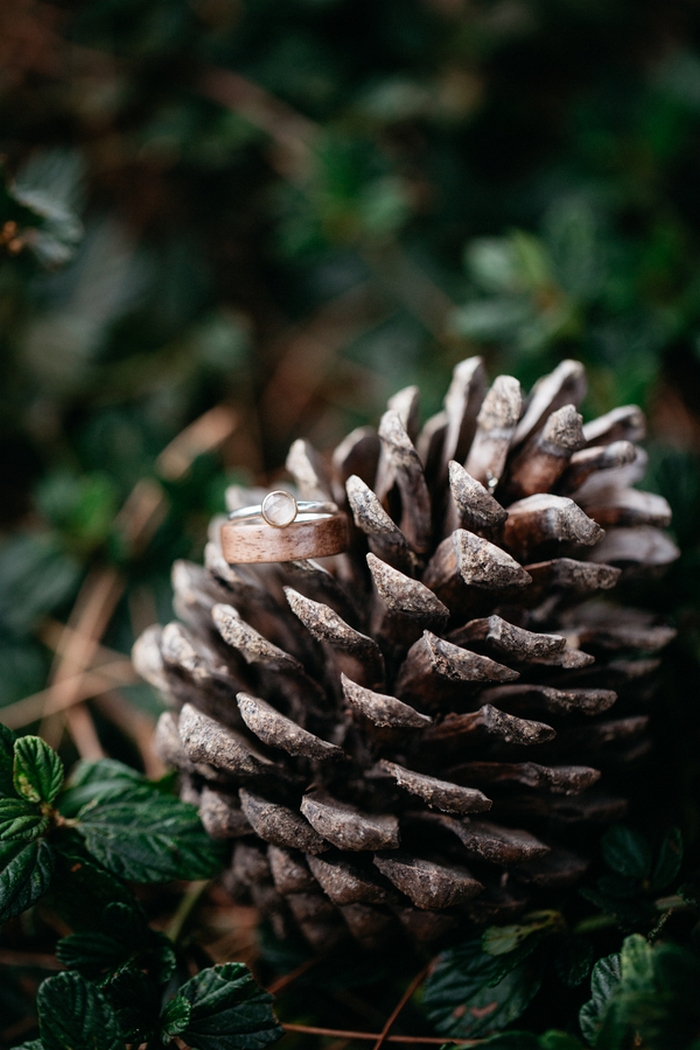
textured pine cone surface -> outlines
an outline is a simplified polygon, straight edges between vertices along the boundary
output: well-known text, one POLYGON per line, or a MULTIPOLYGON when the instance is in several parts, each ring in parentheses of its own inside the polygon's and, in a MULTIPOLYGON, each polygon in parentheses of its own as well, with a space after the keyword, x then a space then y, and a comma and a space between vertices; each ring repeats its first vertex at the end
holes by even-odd
MULTIPOLYGON (((149 628, 134 646, 135 667, 162 693, 171 708, 158 722, 157 747, 162 758, 181 772, 182 797, 196 803, 210 835, 235 840, 227 885, 268 914, 279 936, 296 926, 314 948, 323 948, 349 933, 370 949, 403 930, 418 943, 443 942, 483 922, 509 920, 540 893, 575 882, 586 869, 586 829, 623 816, 625 771, 649 750, 644 711, 661 651, 674 633, 648 613, 612 603, 610 593, 622 577, 660 572, 679 552, 665 532, 671 513, 663 498, 633 488, 645 473, 644 416, 636 406, 622 407, 584 425, 577 409, 585 394, 585 372, 577 361, 565 361, 524 396, 516 379, 502 375, 488 388, 481 358, 458 364, 441 411, 418 430, 418 390, 410 387, 393 396, 379 426, 356 429, 326 461, 305 441, 294 442, 286 464, 300 498, 334 498, 354 523, 349 551, 332 559, 250 566, 226 564, 218 538, 224 517, 213 520, 203 566, 179 561, 173 570, 176 622, 149 628)), ((263 491, 232 487, 227 494, 229 511, 260 500, 263 491)))

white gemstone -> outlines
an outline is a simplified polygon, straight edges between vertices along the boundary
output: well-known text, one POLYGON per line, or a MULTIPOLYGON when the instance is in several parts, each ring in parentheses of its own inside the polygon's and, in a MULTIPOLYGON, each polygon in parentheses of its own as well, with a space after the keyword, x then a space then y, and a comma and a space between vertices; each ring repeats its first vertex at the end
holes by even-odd
POLYGON ((267 523, 276 527, 286 527, 294 521, 297 513, 297 504, 294 496, 283 490, 276 490, 266 495, 261 506, 262 515, 267 523))

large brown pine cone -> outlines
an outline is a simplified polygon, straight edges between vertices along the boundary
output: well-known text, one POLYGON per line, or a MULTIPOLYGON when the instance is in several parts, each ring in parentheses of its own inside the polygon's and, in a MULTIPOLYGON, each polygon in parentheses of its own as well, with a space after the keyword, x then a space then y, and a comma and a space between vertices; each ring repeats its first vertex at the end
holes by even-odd
MULTIPOLYGON (((632 487, 644 474, 644 415, 631 405, 583 425, 576 408, 586 392, 583 366, 566 360, 523 398, 517 380, 501 375, 487 391, 482 361, 474 357, 457 365, 443 408, 418 434, 418 390, 410 387, 392 398, 377 430, 365 426, 346 437, 327 465, 305 440, 293 444, 286 464, 301 498, 335 498, 355 520, 350 551, 321 565, 310 561, 256 566, 227 565, 218 536, 223 518, 213 521, 203 567, 178 561, 173 572, 177 621, 148 629, 135 645, 135 665, 174 708, 160 719, 157 744, 163 758, 182 772, 183 796, 197 802, 209 833, 236 840, 229 883, 251 895, 282 932, 295 923, 313 946, 323 947, 348 929, 363 945, 374 946, 401 925, 417 940, 433 941, 461 932, 468 924, 513 916, 540 887, 562 886, 580 876, 587 863, 580 850, 585 825, 619 819, 627 803, 608 787, 646 750, 644 704, 660 651, 674 633, 647 614, 603 600, 623 574, 658 571, 678 554, 663 528, 671 521, 666 501, 632 487)), ((228 494, 229 510, 260 500, 262 492, 232 488, 228 494)))

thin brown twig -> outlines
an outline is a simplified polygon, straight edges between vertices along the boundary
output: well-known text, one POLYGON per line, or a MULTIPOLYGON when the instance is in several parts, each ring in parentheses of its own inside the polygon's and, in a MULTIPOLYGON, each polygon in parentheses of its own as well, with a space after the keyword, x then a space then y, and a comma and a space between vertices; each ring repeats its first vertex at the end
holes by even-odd
MULTIPOLYGON (((283 1023, 281 1027, 286 1031, 315 1035, 366 1041, 378 1040, 380 1033, 373 1033, 358 1031, 344 1030, 288 1023, 283 1023)), ((443 1045, 447 1043, 452 1043, 456 1045, 469 1047, 481 1044, 484 1040, 454 1039, 447 1037, 388 1035, 385 1041, 392 1043, 423 1044, 428 1045, 443 1045)))
POLYGON ((38 1019, 34 1016, 27 1016, 15 1022, 0 1032, 0 1037, 3 1041, 10 1042, 23 1035, 30 1030, 38 1025, 38 1019))
POLYGON ((107 719, 134 741, 140 753, 145 774, 150 778, 157 779, 165 775, 166 767, 157 755, 154 746, 154 737, 155 719, 137 708, 118 692, 111 690, 94 697, 94 704, 107 719))
POLYGON ((277 978, 267 989, 270 994, 276 994, 321 961, 323 957, 316 957, 306 960, 288 973, 277 978))
POLYGON ((416 976, 407 987, 401 997, 385 1024, 373 1050, 381 1050, 382 1046, 388 1038, 390 1030, 401 1012, 411 997, 428 973, 432 963, 428 963, 416 976))
POLYGON ((97 696, 118 686, 128 685, 138 680, 129 659, 124 657, 109 664, 101 664, 98 668, 79 674, 22 699, 0 710, 0 722, 9 728, 16 729, 40 719, 49 705, 52 713, 60 712, 74 704, 97 696))
POLYGON ((46 970, 64 970, 63 966, 58 960, 55 955, 48 953, 40 953, 17 951, 0 949, 0 966, 24 967, 27 966, 34 967, 46 970))
MULTIPOLYGON (((82 673, 89 667, 124 589, 124 581, 113 566, 98 566, 89 572, 82 585, 68 621, 72 632, 59 640, 49 684, 59 684, 82 673)), ((105 757, 87 708, 79 709, 80 702, 74 702, 65 706, 65 720, 81 757, 91 759, 105 757)), ((61 734, 50 720, 52 713, 49 698, 38 734, 57 747, 61 734)))

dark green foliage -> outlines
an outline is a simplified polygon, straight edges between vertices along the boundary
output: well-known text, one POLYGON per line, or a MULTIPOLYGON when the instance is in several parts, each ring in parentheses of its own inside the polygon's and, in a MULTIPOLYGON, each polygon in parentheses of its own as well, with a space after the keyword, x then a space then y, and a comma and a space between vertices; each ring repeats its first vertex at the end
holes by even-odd
POLYGON ((13 780, 17 794, 33 802, 52 804, 63 784, 64 778, 63 764, 57 753, 38 737, 24 736, 16 741, 14 747, 14 757, 13 780))
POLYGON ((456 1037, 478 1037, 503 1028, 521 1015, 538 990, 540 983, 539 972, 520 960, 534 950, 535 944, 529 946, 526 939, 522 947, 509 949, 505 955, 491 955, 482 949, 480 940, 470 941, 441 955, 426 984, 423 1000, 429 1016, 440 1033, 456 1037))
MULTIPOLYGON (((161 790, 160 786, 120 763, 108 760, 80 764, 62 796, 64 812, 51 808, 63 785, 63 766, 57 754, 40 738, 29 736, 14 741, 14 789, 28 797, 0 797, 0 844, 3 921, 36 902, 49 888, 55 865, 54 849, 62 856, 63 879, 75 884, 58 908, 85 910, 97 891, 97 909, 101 915, 106 901, 116 901, 106 914, 105 925, 96 939, 69 943, 67 950, 88 968, 105 969, 108 959, 124 954, 126 959, 142 951, 163 952, 157 938, 148 948, 145 932, 138 933, 127 905, 118 902, 119 886, 112 877, 139 882, 151 882, 212 877, 221 865, 221 849, 206 835, 194 807, 161 790), (75 836, 82 838, 88 853, 85 857, 76 846, 75 836), (42 837, 50 831, 50 844, 42 837)), ((8 748, 11 742, 7 733, 0 744, 8 748)))
POLYGON ((673 828, 668 830, 658 849, 654 852, 645 837, 637 830, 618 824, 606 832, 601 839, 601 852, 611 871, 600 876, 594 886, 585 886, 580 893, 604 912, 613 917, 621 928, 628 930, 639 928, 649 929, 658 914, 658 909, 652 898, 661 891, 672 886, 678 874, 683 858, 683 844, 679 829, 673 828))
POLYGON ((90 803, 77 815, 77 829, 84 838, 88 851, 109 870, 120 877, 139 882, 159 882, 177 878, 209 878, 219 870, 221 851, 205 834, 194 806, 153 791, 145 794, 141 788, 131 793, 127 791, 115 798, 90 803))
POLYGON ((115 1012, 108 1000, 96 987, 79 974, 67 972, 43 981, 38 994, 38 1004, 42 1045, 47 1050, 123 1050, 124 1042, 115 1012))
POLYGON ((201 972, 179 988, 179 995, 192 1005, 189 1019, 182 1033, 183 1040, 198 1050, 226 1050, 234 1045, 242 1050, 256 1050, 277 1040, 282 1033, 270 1008, 272 997, 257 986, 246 967, 238 963, 227 963, 201 972))
POLYGON ((55 861, 54 851, 44 840, 28 842, 16 841, 0 843, 0 924, 4 922, 32 906, 48 891, 54 871, 55 861))
POLYGON ((700 1027, 700 1005, 697 994, 700 981, 700 961, 695 953, 672 943, 650 944, 636 933, 625 940, 621 953, 600 961, 594 969, 591 986, 592 998, 582 1009, 580 1018, 583 1034, 591 1045, 602 1050, 621 1050, 630 1045, 650 1046, 662 1050, 681 1050, 694 1044, 700 1027))
POLYGON ((176 961, 172 945, 166 936, 150 929, 142 913, 132 904, 114 903, 107 906, 101 916, 99 930, 74 933, 59 941, 56 950, 57 957, 67 968, 75 970, 91 980, 107 979, 116 972, 127 966, 148 969, 158 983, 166 983, 173 975, 176 961))
POLYGON ((155 784, 117 761, 80 763, 62 792, 63 813, 51 807, 63 787, 63 765, 54 751, 42 739, 1 733, 0 745, 6 752, 14 746, 14 787, 28 798, 0 798, 0 923, 6 922, 45 898, 76 930, 58 942, 55 954, 68 971, 43 981, 37 994, 40 1040, 24 1045, 32 1050, 125 1050, 125 1044, 167 1046, 181 1033, 193 1050, 254 1050, 275 1041, 282 1033, 270 1007, 272 997, 257 985, 244 964, 230 964, 202 971, 181 986, 183 965, 170 938, 150 927, 146 916, 121 878, 145 882, 206 878, 220 869, 219 851, 204 832, 194 809, 167 793, 167 784, 155 784), (42 837, 50 829, 50 843, 42 837))

